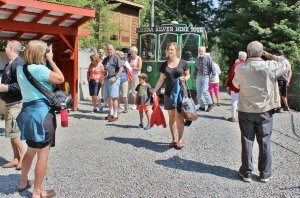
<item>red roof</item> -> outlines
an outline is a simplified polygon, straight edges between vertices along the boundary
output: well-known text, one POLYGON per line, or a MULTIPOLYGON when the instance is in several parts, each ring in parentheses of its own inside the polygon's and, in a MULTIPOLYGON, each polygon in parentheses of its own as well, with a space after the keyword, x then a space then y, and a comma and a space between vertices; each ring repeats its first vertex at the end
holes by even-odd
POLYGON ((35 39, 50 40, 60 34, 67 35, 76 35, 87 36, 89 31, 77 29, 79 26, 85 23, 90 19, 95 17, 95 11, 92 9, 60 4, 37 0, 0 0, 0 39, 9 39, 28 40, 35 39))

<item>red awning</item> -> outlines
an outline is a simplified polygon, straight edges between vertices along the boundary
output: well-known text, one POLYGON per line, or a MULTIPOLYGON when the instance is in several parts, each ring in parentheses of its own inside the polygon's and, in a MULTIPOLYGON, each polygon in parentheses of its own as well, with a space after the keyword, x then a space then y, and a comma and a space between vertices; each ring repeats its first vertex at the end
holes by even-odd
POLYGON ((0 0, 0 40, 24 40, 41 39, 47 41, 54 39, 55 37, 60 38, 71 35, 87 36, 90 32, 87 30, 79 29, 78 27, 86 22, 90 19, 95 17, 95 11, 91 9, 59 4, 55 3, 36 0, 0 0))

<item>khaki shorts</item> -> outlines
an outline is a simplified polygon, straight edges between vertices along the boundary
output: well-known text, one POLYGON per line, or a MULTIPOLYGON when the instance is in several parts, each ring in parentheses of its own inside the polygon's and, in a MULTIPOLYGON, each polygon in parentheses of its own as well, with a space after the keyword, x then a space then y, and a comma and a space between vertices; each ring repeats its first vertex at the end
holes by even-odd
POLYGON ((136 95, 136 91, 135 90, 138 84, 139 84, 139 80, 138 76, 132 76, 134 77, 134 81, 130 83, 129 84, 129 91, 132 95, 133 96, 135 97, 136 95))
POLYGON ((16 119, 20 112, 22 108, 22 103, 18 103, 10 106, 6 106, 5 113, 4 118, 5 116, 5 137, 8 138, 20 138, 20 131, 17 125, 16 119))
POLYGON ((128 97, 128 81, 126 81, 120 84, 120 97, 125 98, 123 97, 128 97))

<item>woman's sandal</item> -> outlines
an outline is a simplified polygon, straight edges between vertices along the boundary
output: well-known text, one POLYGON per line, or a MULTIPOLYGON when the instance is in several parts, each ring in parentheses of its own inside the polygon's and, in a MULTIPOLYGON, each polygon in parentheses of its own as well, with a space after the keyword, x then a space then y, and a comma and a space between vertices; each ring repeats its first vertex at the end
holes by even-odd
POLYGON ((52 189, 50 190, 44 190, 40 193, 39 197, 34 196, 36 197, 33 198, 51 198, 55 196, 56 194, 54 190, 52 189))
POLYGON ((175 148, 177 146, 177 142, 176 141, 172 141, 169 145, 169 147, 175 148))
POLYGON ((180 150, 181 149, 184 147, 184 143, 180 142, 177 143, 175 148, 180 150))
POLYGON ((18 187, 18 192, 22 192, 26 190, 27 189, 31 188, 34 183, 34 180, 27 180, 27 183, 25 187, 23 188, 18 187))

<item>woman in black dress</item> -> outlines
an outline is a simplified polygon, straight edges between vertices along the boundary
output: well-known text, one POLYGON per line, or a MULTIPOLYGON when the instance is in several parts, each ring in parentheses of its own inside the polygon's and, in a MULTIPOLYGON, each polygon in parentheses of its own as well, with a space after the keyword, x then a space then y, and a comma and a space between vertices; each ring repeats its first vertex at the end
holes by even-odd
POLYGON ((182 114, 177 111, 176 107, 172 106, 172 102, 170 98, 173 86, 177 78, 180 78, 181 81, 187 81, 190 77, 190 73, 189 68, 187 62, 183 60, 178 58, 180 52, 177 43, 173 42, 168 44, 167 47, 166 52, 168 60, 164 62, 159 70, 160 74, 158 81, 153 91, 153 96, 155 96, 160 87, 166 82, 164 97, 164 106, 167 111, 168 109, 169 120, 169 124, 172 137, 172 141, 171 146, 179 149, 183 148, 184 144, 183 142, 184 120, 182 114), (178 133, 178 141, 176 141, 176 130, 178 133))

